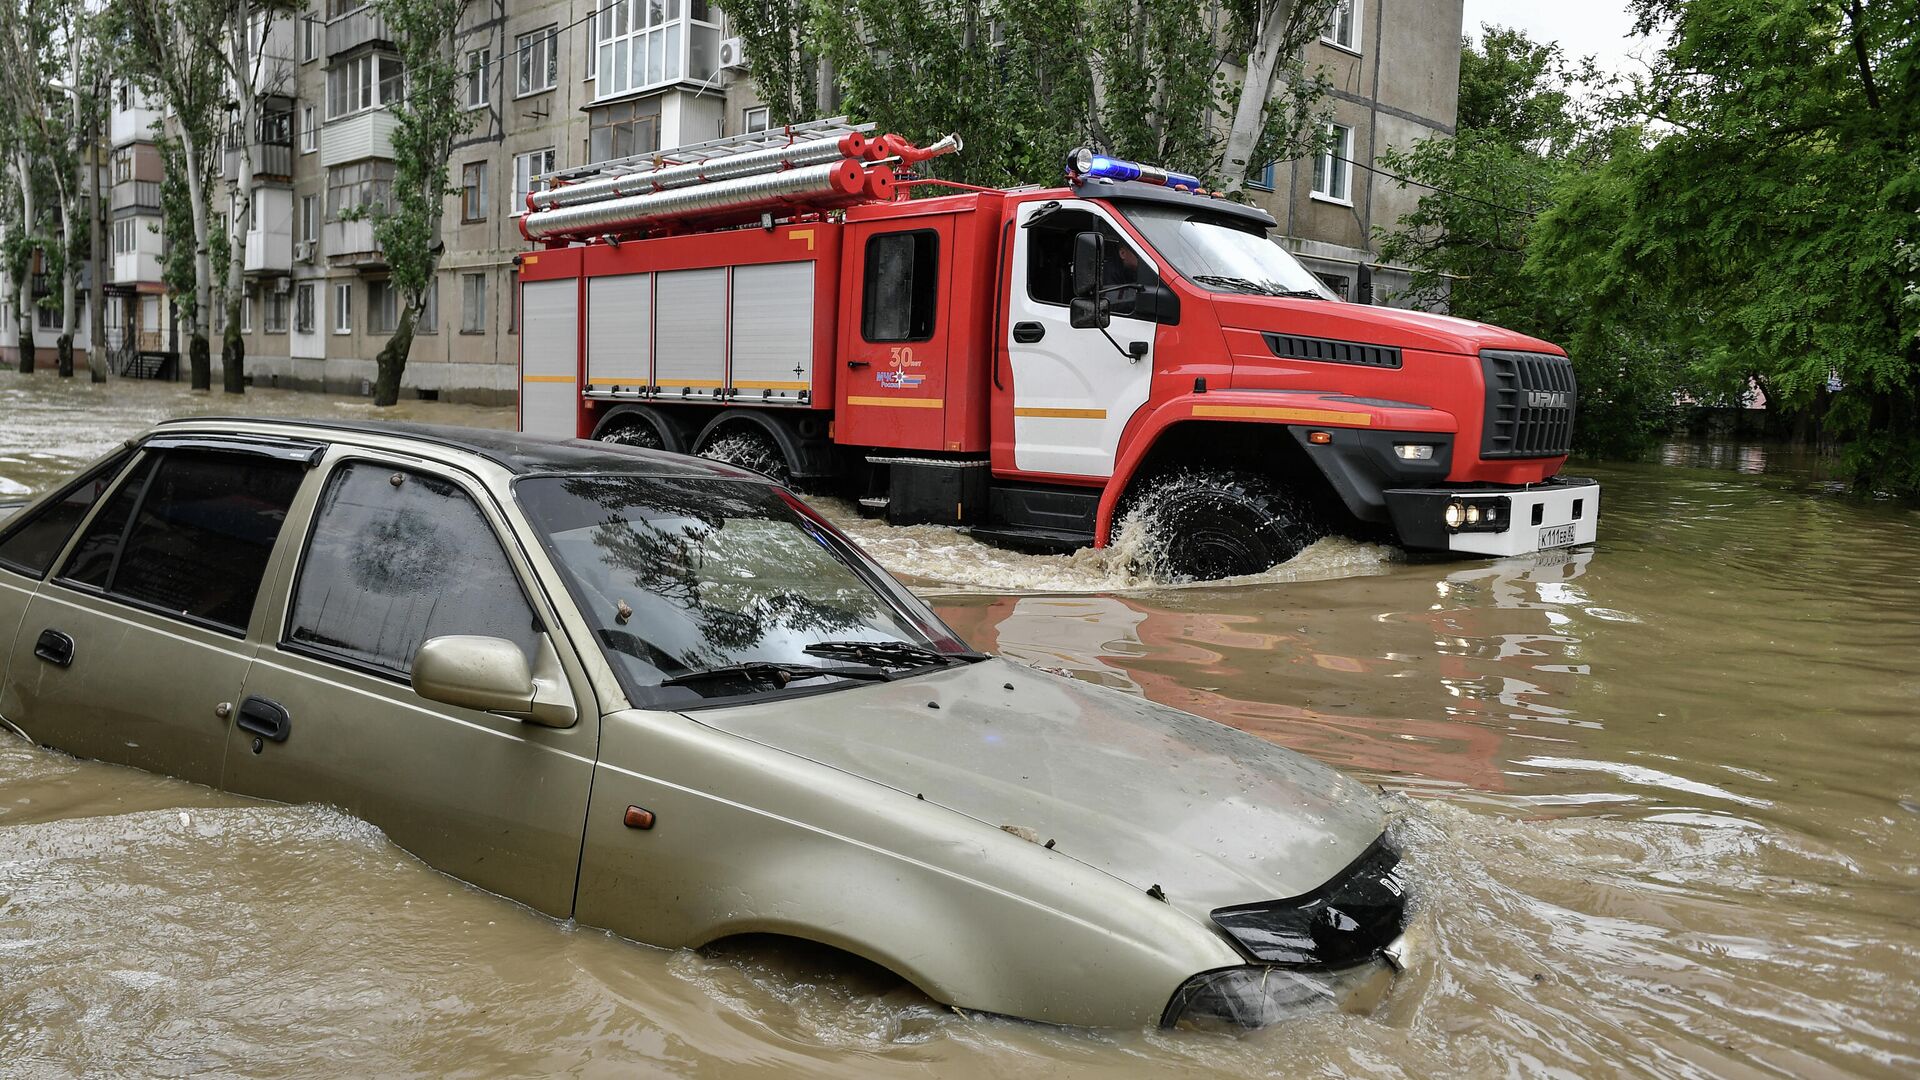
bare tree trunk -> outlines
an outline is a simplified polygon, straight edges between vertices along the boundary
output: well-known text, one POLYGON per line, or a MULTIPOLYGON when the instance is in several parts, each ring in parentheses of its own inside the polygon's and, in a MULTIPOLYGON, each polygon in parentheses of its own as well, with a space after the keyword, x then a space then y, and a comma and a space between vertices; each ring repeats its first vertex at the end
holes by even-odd
POLYGON ((180 137, 183 159, 186 166, 195 248, 195 304, 188 325, 190 337, 191 389, 210 390, 210 352, 207 331, 211 311, 212 276, 208 213, 205 201, 205 184, 200 162, 201 148, 197 145, 194 135, 183 127, 180 137))
MULTIPOLYGON (((33 373, 35 365, 34 321, 35 307, 31 293, 31 277, 30 266, 26 266, 15 276, 15 300, 17 325, 18 371, 27 374, 33 373)), ((13 167, 15 178, 21 192, 24 235, 23 240, 31 247, 36 217, 33 195, 31 170, 23 150, 15 149, 13 167)))
POLYGON ((1282 58, 1282 49, 1296 0, 1266 0, 1260 6, 1261 16, 1246 63, 1245 74, 1227 138, 1220 170, 1224 191, 1240 191, 1255 163, 1250 161, 1263 129, 1266 104, 1274 75, 1282 58))
POLYGON ((106 322, 104 304, 104 282, 109 248, 106 242, 106 209, 102 200, 99 180, 100 164, 96 157, 100 143, 97 107, 88 133, 89 163, 90 218, 89 227, 90 238, 89 251, 92 268, 89 284, 90 344, 88 362, 91 383, 103 383, 107 380, 106 339, 106 322))
MULTIPOLYGON (((263 58, 253 55, 250 28, 255 15, 253 4, 241 3, 228 23, 229 83, 237 109, 238 138, 237 169, 230 191, 229 255, 225 287, 226 325, 223 337, 223 391, 232 394, 245 393, 245 345, 239 316, 245 289, 244 273, 247 239, 252 220, 251 204, 254 194, 254 140, 258 118, 258 98, 254 81, 263 58)), ((261 43, 263 54, 271 26, 270 19, 264 22, 261 43)))
POLYGON ((377 370, 373 401, 374 406, 391 406, 397 403, 401 380, 414 335, 419 308, 410 300, 401 312, 399 324, 376 358, 377 370))
POLYGON ((58 373, 61 378, 71 378, 73 374, 73 340, 77 322, 75 303, 77 296, 76 268, 72 257, 72 229, 73 217, 70 197, 63 182, 60 186, 60 222, 59 249, 62 253, 61 297, 62 313, 61 329, 57 341, 58 373))

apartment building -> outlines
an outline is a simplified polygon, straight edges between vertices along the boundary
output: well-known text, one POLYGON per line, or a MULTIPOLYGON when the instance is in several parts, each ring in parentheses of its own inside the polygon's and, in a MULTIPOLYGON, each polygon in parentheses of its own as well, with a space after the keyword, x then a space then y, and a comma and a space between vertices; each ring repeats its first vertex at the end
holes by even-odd
MULTIPOLYGON (((721 8, 707 0, 473 0, 456 47, 466 75, 457 107, 469 112, 472 125, 448 162, 454 187, 439 229, 444 248, 437 284, 412 346, 403 390, 455 400, 508 403, 515 393, 519 314, 512 257, 528 249, 517 228, 528 189, 542 173, 755 130, 796 118, 772 117, 754 94, 721 8)), ((246 233, 241 329, 255 383, 362 394, 375 378, 375 357, 397 324, 400 303, 369 221, 350 212, 379 205, 392 195, 394 116, 384 107, 400 93, 405 75, 383 20, 364 0, 315 0, 314 5, 259 34, 261 119, 253 132, 230 129, 220 165, 233 179, 242 140, 253 143, 254 193, 246 233)), ((1406 273, 1378 265, 1370 246, 1374 224, 1392 224, 1419 196, 1367 168, 1382 149, 1452 130, 1456 104, 1462 0, 1346 0, 1308 58, 1332 78, 1335 151, 1314 160, 1276 163, 1263 171, 1253 197, 1275 215, 1290 247, 1350 300, 1384 298, 1406 273)), ((161 116, 131 88, 119 88, 113 105, 112 272, 109 280, 109 342, 182 350, 160 279, 159 156, 152 139, 161 116)))

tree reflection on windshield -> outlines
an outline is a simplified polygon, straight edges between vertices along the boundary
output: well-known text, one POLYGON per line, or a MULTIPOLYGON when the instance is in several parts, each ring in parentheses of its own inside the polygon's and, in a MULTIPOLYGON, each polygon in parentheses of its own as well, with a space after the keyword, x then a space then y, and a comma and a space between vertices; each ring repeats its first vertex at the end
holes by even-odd
POLYGON ((519 499, 568 574, 584 615, 593 623, 610 660, 635 686, 656 688, 654 695, 697 696, 685 688, 660 688, 661 680, 688 672, 758 661, 821 664, 804 647, 825 638, 907 642, 944 648, 951 635, 931 622, 932 615, 908 610, 863 579, 827 531, 790 507, 772 487, 753 482, 612 476, 523 479, 515 488, 519 499))

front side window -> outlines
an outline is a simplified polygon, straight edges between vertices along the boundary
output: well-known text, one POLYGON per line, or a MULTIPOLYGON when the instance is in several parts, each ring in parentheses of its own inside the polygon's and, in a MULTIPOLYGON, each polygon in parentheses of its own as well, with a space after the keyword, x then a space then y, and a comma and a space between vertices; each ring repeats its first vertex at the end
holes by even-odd
POLYGON ((1351 163, 1353 144, 1353 129, 1339 124, 1329 124, 1327 147, 1315 159, 1312 194, 1324 199, 1346 203, 1351 201, 1351 163))
POLYGON ((730 687, 726 682, 667 685, 679 676, 757 662, 818 666, 842 663, 808 647, 827 642, 876 642, 915 647, 946 655, 966 654, 965 645, 926 608, 790 496, 769 485, 742 481, 603 475, 523 478, 514 492, 565 577, 589 626, 634 700, 658 704, 696 703, 730 687))
POLYGON ((867 342, 900 342, 929 340, 933 335, 936 311, 938 279, 938 235, 933 229, 880 234, 870 237, 865 248, 862 335, 867 342))
POLYGON ((1208 213, 1203 207, 1187 208, 1149 203, 1123 203, 1122 212, 1164 261, 1190 282, 1213 291, 1329 299, 1333 298, 1318 278, 1256 228, 1208 213))
POLYGON ((281 525, 306 472, 303 464, 256 455, 176 448, 158 455, 158 464, 144 469, 144 483, 125 484, 83 535, 64 576, 118 598, 174 616, 236 632, 244 630, 281 525))
POLYGON ((37 577, 43 576, 88 510, 112 483, 132 455, 131 450, 121 450, 86 472, 57 497, 28 516, 7 522, 4 532, 0 532, 0 564, 15 571, 37 577))
MULTIPOLYGON (((1077 234, 1094 230, 1109 239, 1107 263, 1103 273, 1106 287, 1158 283, 1158 274, 1138 256, 1131 244, 1104 217, 1087 211, 1063 209, 1047 215, 1027 229, 1027 285, 1029 297, 1037 302, 1065 306, 1072 300, 1072 259, 1077 234)), ((1130 301, 1128 294, 1121 293, 1111 296, 1113 314, 1125 315, 1130 301)))
POLYGON ((557 28, 551 26, 517 37, 516 42, 516 95, 525 95, 550 89, 556 84, 558 63, 557 28))
POLYGON ((542 631, 492 527, 473 499, 455 484, 442 478, 371 462, 352 462, 335 471, 321 497, 298 575, 284 641, 390 675, 408 676, 416 650, 429 638, 446 635, 478 635, 512 640, 532 663, 542 631))

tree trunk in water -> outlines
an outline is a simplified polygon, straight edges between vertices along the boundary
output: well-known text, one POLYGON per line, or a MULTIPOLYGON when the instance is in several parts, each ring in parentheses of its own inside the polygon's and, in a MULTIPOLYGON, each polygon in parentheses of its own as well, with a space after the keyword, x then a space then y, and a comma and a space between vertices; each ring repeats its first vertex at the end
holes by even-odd
POLYGON ((391 406, 397 403, 401 379, 414 335, 415 313, 410 304, 402 311, 398 327, 377 357, 377 374, 373 403, 377 406, 391 406))
POLYGON ((210 389, 210 345, 203 329, 196 329, 191 336, 189 344, 189 358, 192 375, 191 389, 210 389))
POLYGON ((209 212, 205 204, 206 186, 201 175, 200 149, 191 135, 183 131, 180 136, 182 155, 186 166, 195 250, 195 291, 191 333, 191 389, 210 390, 210 346, 205 335, 211 312, 212 281, 209 212))
POLYGON ((223 336, 223 390, 230 394, 240 394, 245 392, 244 373, 244 341, 241 335, 237 314, 230 314, 223 336))
MULTIPOLYGON (((19 350, 19 371, 24 374, 30 374, 34 371, 37 347, 34 339, 34 327, 35 309, 30 297, 25 305, 21 305, 18 323, 20 330, 16 340, 19 350)), ((19 288, 24 289, 28 287, 23 280, 19 288)), ((15 295, 25 295, 23 292, 15 295)))
MULTIPOLYGON (((88 361, 91 383, 104 383, 107 379, 105 298, 104 293, 107 253, 106 230, 106 211, 99 182, 100 170, 98 160, 89 160, 88 170, 90 198, 89 205, 89 257, 93 271, 90 275, 88 292, 89 300, 90 342, 88 361)), ((100 140, 99 110, 93 110, 88 132, 88 145, 98 147, 100 140)), ((95 92, 104 97, 102 84, 96 75, 95 92)), ((74 112, 79 113, 77 97, 74 112)))
POLYGON ((71 378, 73 374, 73 335, 69 333, 63 333, 57 337, 57 366, 59 376, 63 378, 71 378))

